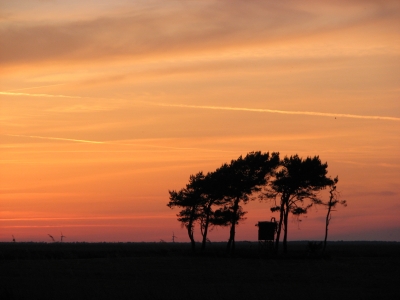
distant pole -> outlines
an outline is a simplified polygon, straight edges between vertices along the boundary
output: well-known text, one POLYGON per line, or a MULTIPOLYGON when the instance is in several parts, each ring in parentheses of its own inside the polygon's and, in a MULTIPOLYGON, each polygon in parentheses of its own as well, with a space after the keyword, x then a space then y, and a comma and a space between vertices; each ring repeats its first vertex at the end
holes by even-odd
POLYGON ((65 237, 61 231, 61 242, 63 242, 63 238, 67 237, 66 236, 65 237))
POLYGON ((176 238, 178 237, 174 235, 174 231, 172 237, 172 242, 175 243, 175 238, 176 238))

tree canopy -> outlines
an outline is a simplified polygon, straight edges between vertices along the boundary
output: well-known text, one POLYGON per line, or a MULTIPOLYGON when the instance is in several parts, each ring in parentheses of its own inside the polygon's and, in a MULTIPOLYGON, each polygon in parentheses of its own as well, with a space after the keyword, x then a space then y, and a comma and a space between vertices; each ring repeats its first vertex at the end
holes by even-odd
POLYGON ((230 164, 224 166, 217 170, 220 174, 223 183, 225 203, 224 210, 231 213, 226 213, 226 216, 230 216, 230 234, 227 246, 227 251, 234 251, 235 245, 235 240, 236 226, 245 213, 241 207, 240 203, 246 204, 249 200, 251 195, 256 192, 259 192, 266 183, 268 178, 267 178, 279 164, 279 153, 273 153, 270 156, 269 153, 251 152, 244 157, 240 156, 237 160, 232 160, 230 164))
POLYGON ((279 153, 272 153, 250 152, 244 157, 240 156, 237 160, 233 160, 228 164, 224 164, 213 172, 208 173, 205 175, 201 172, 195 175, 190 176, 189 182, 184 189, 177 191, 169 191, 171 201, 167 204, 170 208, 179 207, 183 208, 177 216, 179 221, 187 228, 188 234, 192 244, 192 250, 195 246, 193 231, 195 223, 199 223, 202 235, 202 249, 205 248, 209 226, 230 226, 230 233, 227 248, 229 252, 234 245, 236 225, 244 218, 245 212, 240 204, 242 203, 246 204, 250 199, 250 195, 255 192, 259 192, 266 183, 268 177, 273 171, 279 163, 279 153))
POLYGON ((187 229, 188 234, 193 250, 195 249, 194 230, 194 226, 196 221, 200 218, 201 211, 200 206, 205 200, 205 195, 203 191, 204 181, 205 177, 201 171, 195 175, 190 175, 189 182, 186 187, 178 191, 173 190, 169 192, 170 196, 170 200, 167 206, 171 208, 178 207, 184 208, 177 214, 178 221, 187 229))
POLYGON ((310 157, 303 159, 296 155, 292 156, 286 157, 281 161, 279 169, 275 172, 275 176, 268 184, 265 190, 265 196, 270 199, 274 199, 276 204, 270 211, 279 211, 280 215, 275 244, 275 248, 277 251, 279 244, 282 228, 284 233, 283 240, 284 253, 287 251, 288 217, 290 213, 297 215, 306 214, 309 208, 314 204, 318 204, 320 200, 318 197, 318 192, 323 189, 332 184, 333 180, 327 177, 327 163, 322 163, 318 156, 310 157))
POLYGON ((233 252, 235 248, 235 242, 236 226, 244 219, 247 212, 243 209, 243 205, 254 199, 257 194, 262 198, 272 200, 274 204, 271 208, 271 212, 280 212, 276 235, 275 248, 277 252, 283 229, 283 250, 287 253, 288 222, 289 214, 296 216, 306 214, 312 205, 324 205, 328 207, 328 212, 326 230, 329 223, 331 210, 339 202, 336 191, 337 177, 333 180, 327 176, 327 163, 322 163, 318 156, 302 158, 296 155, 280 159, 279 153, 263 153, 259 151, 249 153, 221 166, 214 171, 206 174, 202 172, 190 176, 188 185, 178 191, 169 191, 170 200, 167 206, 171 208, 178 207, 182 210, 177 214, 178 220, 187 230, 193 251, 195 250, 194 228, 198 223, 202 237, 202 250, 206 248, 207 235, 210 229, 216 226, 229 226, 229 237, 227 245, 227 252, 233 252), (320 198, 319 192, 329 186, 331 196, 329 202, 325 203, 320 198))

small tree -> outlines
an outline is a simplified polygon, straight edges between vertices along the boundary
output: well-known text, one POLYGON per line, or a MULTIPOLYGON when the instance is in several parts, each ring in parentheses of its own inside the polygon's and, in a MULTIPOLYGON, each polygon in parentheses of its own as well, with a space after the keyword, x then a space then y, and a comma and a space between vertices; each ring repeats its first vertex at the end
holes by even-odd
POLYGON ((178 191, 169 191, 170 196, 170 200, 167 206, 171 208, 178 207, 184 208, 177 214, 178 220, 187 230, 190 241, 191 241, 192 251, 195 251, 194 228, 195 222, 200 219, 201 212, 200 208, 205 201, 205 197, 203 189, 203 185, 205 177, 201 171, 195 175, 191 175, 188 183, 185 188, 178 191))
POLYGON ((200 230, 202 237, 201 251, 205 250, 209 228, 210 226, 222 225, 223 222, 221 217, 215 217, 213 207, 224 203, 224 196, 222 193, 223 189, 220 174, 216 171, 205 175, 201 172, 195 175, 190 176, 189 182, 184 189, 178 191, 169 191, 170 197, 170 202, 166 205, 171 208, 176 207, 184 207, 177 215, 178 219, 187 230, 192 246, 192 250, 195 251, 194 228, 196 222, 198 222, 200 226, 200 230))
POLYGON ((330 193, 329 200, 325 203, 321 201, 321 204, 327 207, 327 212, 325 226, 325 234, 323 246, 323 251, 325 251, 327 242, 328 231, 328 227, 331 219, 331 212, 333 211, 337 204, 341 204, 346 208, 347 204, 346 200, 339 200, 340 193, 337 190, 338 177, 336 177, 333 181, 333 182, 330 186, 329 195, 330 193))
POLYGON ((306 213, 311 206, 319 201, 318 195, 318 191, 332 184, 332 180, 326 176, 327 172, 327 164, 322 164, 318 156, 312 158, 308 157, 304 160, 297 155, 289 157, 285 157, 280 163, 280 169, 275 173, 273 178, 266 187, 264 196, 275 201, 275 206, 271 208, 271 212, 279 211, 280 216, 275 244, 276 252, 278 249, 282 228, 284 232, 283 241, 283 249, 286 254, 287 250, 288 218, 290 212, 295 216, 299 216, 306 213), (309 200, 308 204, 304 200, 309 200))

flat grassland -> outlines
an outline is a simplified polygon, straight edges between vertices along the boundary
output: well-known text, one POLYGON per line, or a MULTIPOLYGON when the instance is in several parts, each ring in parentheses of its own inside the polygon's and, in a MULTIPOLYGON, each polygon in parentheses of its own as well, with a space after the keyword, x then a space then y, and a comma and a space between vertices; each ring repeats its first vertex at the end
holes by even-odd
POLYGON ((260 247, 258 242, 237 242, 235 255, 225 255, 225 243, 216 243, 208 244, 205 253, 191 253, 189 244, 181 243, 0 243, 0 299, 163 299, 340 299, 400 299, 400 243, 390 242, 330 242, 325 255, 318 251, 310 252, 306 242, 290 242, 288 254, 275 256, 260 247))

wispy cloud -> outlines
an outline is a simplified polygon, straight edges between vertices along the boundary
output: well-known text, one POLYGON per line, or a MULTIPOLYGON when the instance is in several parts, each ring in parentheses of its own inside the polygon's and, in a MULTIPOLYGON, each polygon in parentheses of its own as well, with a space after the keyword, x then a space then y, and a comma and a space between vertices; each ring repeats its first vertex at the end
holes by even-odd
POLYGON ((119 216, 94 216, 84 217, 86 216, 78 217, 34 217, 12 218, 1 218, 0 221, 4 222, 21 221, 75 221, 90 220, 88 221, 95 220, 120 220, 143 219, 158 219, 162 218, 167 219, 174 218, 173 216, 155 215, 141 215, 137 215, 119 216))
POLYGON ((138 146, 154 148, 170 150, 188 150, 192 151, 195 150, 200 151, 219 152, 236 152, 232 150, 210 149, 205 148, 189 147, 175 147, 167 146, 153 145, 142 143, 134 143, 114 142, 109 142, 109 144, 119 145, 128 146, 138 146))
MULTIPOLYGON (((390 17, 396 21, 399 11, 396 1, 329 1, 306 1, 302 2, 292 1, 272 1, 211 0, 205 1, 135 1, 125 4, 122 9, 101 11, 88 19, 77 21, 76 16, 59 21, 59 13, 53 13, 58 18, 44 22, 17 22, 10 20, 0 31, 0 56, 4 64, 18 62, 22 63, 61 60, 82 60, 86 61, 100 59, 106 57, 112 59, 129 56, 133 57, 140 56, 163 55, 214 50, 275 42, 284 38, 291 39, 317 34, 365 23, 373 23, 377 20, 390 17)), ((87 9, 88 5, 81 5, 87 9)))
MULTIPOLYGON (((314 116, 342 118, 364 119, 377 120, 400 121, 399 117, 382 116, 360 115, 351 114, 335 113, 314 112, 310 111, 300 111, 278 110, 259 108, 234 107, 224 106, 215 106, 193 105, 180 104, 158 103, 153 103, 141 101, 137 101, 135 102, 147 105, 170 107, 186 108, 197 109, 221 110, 232 111, 254 112, 263 113, 273 113, 277 114, 298 115, 305 115, 314 116)), ((79 96, 54 95, 48 94, 34 94, 22 93, 0 92, 0 95, 19 96, 44 97, 50 97, 73 98, 86 98, 79 96)), ((108 99, 111 100, 123 100, 121 99, 108 99)))
POLYGON ((52 137, 34 136, 26 135, 22 135, 4 134, 7 136, 19 137, 32 138, 40 139, 53 140, 66 141, 83 143, 98 144, 104 144, 104 142, 98 141, 85 140, 77 139, 72 139, 64 138, 52 137))
POLYGON ((77 96, 59 95, 43 94, 39 94, 33 93, 35 94, 29 93, 12 92, 8 92, 4 91, 2 92, 0 92, 0 95, 13 96, 20 96, 39 97, 50 97, 55 98, 53 97, 64 98, 72 98, 70 99, 85 98, 83 97, 77 96))
MULTIPOLYGON (((61 98, 74 99, 97 100, 106 100, 109 102, 101 105, 97 104, 90 105, 79 103, 81 104, 59 106, 46 109, 45 110, 50 112, 67 113, 75 113, 97 111, 107 111, 114 110, 120 107, 121 101, 126 102, 125 100, 112 98, 93 97, 79 96, 72 95, 54 94, 31 93, 27 93, 4 91, 0 91, 0 95, 9 96, 18 96, 42 98, 61 98)), ((22 88, 18 90, 38 88, 40 87, 33 87, 29 88, 22 88)), ((49 86, 56 86, 54 85, 46 85, 49 86)), ((59 85, 64 85, 62 84, 56 84, 59 85)), ((39 86, 42 87, 47 87, 45 86, 39 86)))
MULTIPOLYGON (((84 227, 130 227, 134 225, 127 225, 119 224, 121 225, 111 224, 64 224, 60 225, 58 224, 57 226, 62 226, 66 228, 79 227, 77 228, 84 227)), ((54 228, 55 226, 56 225, 33 225, 29 224, 31 225, 18 225, 6 226, 2 226, 2 228, 10 228, 14 229, 19 228, 54 228)))
POLYGON ((61 106, 47 109, 46 111, 52 112, 65 113, 78 113, 96 111, 109 111, 115 109, 116 109, 117 105, 90 105, 78 104, 80 105, 65 106, 61 106))
POLYGON ((318 112, 302 111, 295 111, 277 110, 257 108, 234 107, 220 106, 203 106, 193 105, 177 104, 157 103, 153 103, 153 105, 169 107, 189 108, 196 109, 224 110, 229 111, 257 112, 262 113, 289 114, 287 115, 304 115, 315 116, 330 117, 334 117, 339 118, 337 117, 360 119, 387 120, 392 121, 400 121, 400 118, 395 117, 381 116, 354 115, 354 114, 329 113, 318 112))
POLYGON ((0 92, 0 93, 11 92, 25 90, 41 88, 46 87, 50 87, 55 86, 66 85, 62 83, 61 84, 57 84, 45 85, 30 87, 22 88, 18 89, 14 89, 3 92, 0 92))
MULTIPOLYGON (((50 137, 40 136, 26 135, 4 134, 2 134, 6 136, 19 137, 50 140, 64 141, 82 143, 99 144, 103 144, 121 146, 127 146, 144 147, 160 149, 169 150, 180 150, 187 151, 185 150, 191 151, 195 150, 199 151, 218 152, 235 152, 232 150, 226 150, 206 148, 188 147, 177 147, 157 145, 145 143, 126 142, 122 141, 96 141, 90 140, 72 139, 68 138, 50 137)), ((112 152, 111 150, 107 152, 112 152)))
POLYGON ((378 163, 362 162, 358 161, 340 160, 335 161, 338 163, 350 164, 351 165, 363 167, 380 167, 387 168, 396 169, 400 168, 400 166, 399 164, 391 163, 393 164, 385 163, 378 163))
POLYGON ((346 197, 352 197, 356 196, 361 197, 393 197, 398 195, 399 194, 398 191, 384 190, 380 191, 360 191, 346 192, 346 197))

